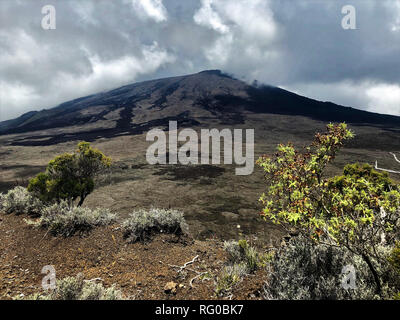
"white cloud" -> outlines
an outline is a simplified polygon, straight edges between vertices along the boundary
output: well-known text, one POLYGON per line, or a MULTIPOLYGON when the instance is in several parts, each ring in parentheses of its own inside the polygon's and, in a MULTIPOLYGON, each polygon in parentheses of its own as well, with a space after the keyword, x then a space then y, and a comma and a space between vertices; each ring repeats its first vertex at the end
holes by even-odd
POLYGON ((216 0, 215 3, 220 13, 223 14, 225 20, 231 23, 236 27, 236 31, 245 34, 245 36, 257 41, 266 42, 274 38, 276 34, 276 23, 271 9, 270 8, 268 0, 239 0, 235 1, 225 0, 216 0))
MULTIPOLYGON (((51 107, 75 97, 84 96, 108 89, 112 89, 134 81, 141 75, 154 72, 161 66, 175 61, 175 57, 159 47, 158 43, 155 42, 151 45, 142 47, 141 54, 136 56, 132 55, 123 56, 115 59, 107 60, 101 59, 98 54, 92 53, 86 48, 81 48, 86 54, 91 67, 90 72, 79 75, 65 71, 59 71, 54 73, 45 91, 38 93, 34 87, 28 86, 17 82, 13 83, 4 81, 0 81, 1 89, 0 121, 5 120, 5 114, 7 119, 18 116, 27 109, 36 109, 44 107, 51 107), (46 97, 44 106, 43 95, 46 97)), ((25 56, 17 57, 14 63, 26 60, 25 56)), ((28 59, 25 63, 32 63, 28 59)), ((8 62, 13 62, 10 57, 8 62)))
POLYGON ((224 34, 229 32, 229 27, 223 23, 218 13, 212 8, 213 0, 201 0, 202 5, 201 8, 195 13, 194 18, 195 23, 204 26, 211 28, 220 33, 224 34))
POLYGON ((302 95, 319 100, 334 102, 341 105, 354 107, 373 112, 396 115, 400 115, 400 85, 379 82, 367 80, 360 82, 347 80, 333 83, 298 83, 280 87, 302 95))
POLYGON ((277 33, 277 27, 268 0, 238 0, 234 1, 226 0, 202 0, 200 9, 193 16, 194 22, 199 25, 216 31, 218 36, 212 44, 204 47, 203 50, 205 56, 214 66, 223 67, 237 63, 240 66, 239 56, 244 64, 245 60, 252 61, 268 61, 270 46, 277 33))
POLYGON ((212 46, 207 48, 204 50, 206 58, 211 62, 215 64, 216 65, 222 66, 227 64, 230 55, 233 42, 233 35, 231 34, 226 34, 226 35, 219 37, 212 46))
POLYGON ((109 82, 108 87, 111 88, 129 81, 134 81, 139 75, 153 72, 159 68, 163 64, 174 62, 175 58, 164 50, 159 48, 158 43, 156 42, 149 46, 143 46, 141 57, 131 55, 123 56, 117 59, 102 61, 98 55, 87 52, 88 58, 92 67, 92 72, 88 75, 83 75, 79 77, 69 74, 62 73, 58 76, 57 83, 61 83, 64 88, 69 87, 73 90, 79 90, 79 94, 88 94, 105 89, 103 83, 105 78, 109 82))
POLYGON ((380 113, 387 113, 400 116, 400 85, 392 84, 379 84, 370 88, 366 90, 366 95, 370 101, 368 106, 368 110, 380 113))
POLYGON ((15 29, 13 33, 9 33, 4 30, 0 30, 0 40, 1 38, 0 46, 8 48, 5 50, 0 50, 0 58, 2 62, 0 66, 0 70, 14 64, 23 65, 27 67, 32 67, 34 62, 35 57, 39 58, 43 52, 41 47, 37 43, 34 39, 23 30, 21 29, 15 29))
POLYGON ((202 0, 202 7, 194 14, 194 20, 197 24, 211 28, 223 34, 230 32, 241 33, 255 40, 263 41, 263 42, 271 40, 276 35, 276 23, 271 9, 269 0, 238 0, 234 1, 228 0, 202 0))
POLYGON ((391 31, 398 32, 400 32, 400 1, 398 0, 386 0, 384 3, 384 4, 387 8, 394 16, 393 20, 391 21, 390 22, 390 27, 391 31))
POLYGON ((162 22, 167 20, 168 16, 167 11, 163 4, 162 0, 132 0, 132 4, 135 10, 140 11, 139 13, 144 12, 146 16, 156 21, 157 22, 162 22))
POLYGON ((341 4, 335 1, 285 0, 112 0, 53 0, 57 10, 57 30, 45 31, 40 26, 40 3, 28 0, 2 0, 0 10, 3 14, 0 20, 0 46, 1 120, 5 120, 27 111, 51 107, 68 100, 138 81, 197 72, 206 69, 221 69, 251 83, 255 78, 261 83, 284 86, 303 95, 377 112, 398 114, 398 87, 400 83, 400 1, 386 0, 365 1, 353 0, 361 19, 358 32, 345 32, 340 28, 341 4), (156 40, 159 45, 150 45, 156 40))
POLYGON ((79 22, 82 23, 86 23, 96 25, 100 24, 99 23, 97 19, 95 19, 95 12, 96 8, 94 3, 89 1, 77 1, 79 2, 74 2, 72 7, 73 9, 81 19, 79 22))
POLYGON ((2 121, 4 116, 3 113, 7 115, 7 119, 19 116, 21 113, 25 113, 26 107, 29 106, 31 107, 33 102, 39 100, 41 96, 36 93, 34 88, 20 83, 9 83, 4 81, 0 81, 0 121, 2 121))

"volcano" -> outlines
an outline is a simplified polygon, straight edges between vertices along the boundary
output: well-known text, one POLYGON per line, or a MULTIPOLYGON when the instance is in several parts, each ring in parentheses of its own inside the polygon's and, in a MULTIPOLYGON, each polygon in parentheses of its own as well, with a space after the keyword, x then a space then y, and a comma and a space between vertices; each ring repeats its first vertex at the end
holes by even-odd
POLYGON ((0 135, 30 133, 29 137, 12 141, 12 145, 50 145, 72 140, 80 140, 93 141, 99 138, 109 138, 117 136, 140 134, 154 127, 167 126, 170 120, 177 120, 179 127, 196 126, 207 127, 213 124, 234 126, 244 124, 249 115, 262 114, 273 114, 291 116, 301 116, 326 122, 345 122, 356 125, 366 125, 387 128, 400 128, 400 117, 373 113, 342 106, 329 102, 323 102, 307 98, 277 87, 266 85, 250 85, 218 70, 208 70, 194 74, 154 80, 131 84, 106 92, 99 93, 69 101, 47 110, 29 112, 13 120, 0 122, 0 135), (39 136, 35 132, 43 131, 39 136))

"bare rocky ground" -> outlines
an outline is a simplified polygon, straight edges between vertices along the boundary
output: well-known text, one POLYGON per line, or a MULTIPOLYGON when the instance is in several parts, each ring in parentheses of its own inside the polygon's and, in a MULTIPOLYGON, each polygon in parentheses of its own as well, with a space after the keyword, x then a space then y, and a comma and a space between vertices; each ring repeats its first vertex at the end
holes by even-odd
MULTIPOLYGON (((136 208, 148 208, 152 206, 166 208, 183 209, 194 238, 201 239, 212 237, 227 239, 238 238, 236 225, 240 224, 244 233, 254 235, 268 242, 275 241, 281 234, 276 227, 261 221, 258 214, 261 209, 257 200, 266 187, 261 168, 255 166, 253 174, 246 176, 235 176, 235 165, 197 165, 193 166, 171 165, 149 165, 145 158, 146 151, 151 142, 147 142, 145 133, 109 138, 99 138, 91 143, 113 159, 113 167, 107 178, 98 185, 95 190, 87 199, 84 205, 90 207, 105 207, 117 213, 122 220, 136 208)), ((30 134, 0 136, 0 193, 18 184, 26 186, 29 179, 44 169, 47 163, 58 154, 74 151, 78 140, 43 146, 16 146, 11 143, 30 134)), ((255 128, 255 159, 264 154, 273 154, 278 143, 292 142, 301 147, 310 143, 316 131, 323 131, 326 123, 300 116, 268 115, 248 115, 245 124, 230 126, 209 123, 208 128, 255 128)), ((392 168, 394 163, 389 151, 400 152, 400 134, 397 130, 392 131, 370 126, 351 126, 357 137, 343 149, 332 166, 328 168, 328 175, 339 174, 345 164, 359 161, 373 164, 377 159, 381 167, 392 168)), ((47 130, 34 133, 48 135, 47 130)))
MULTIPOLYGON (((127 297, 138 299, 217 299, 214 292, 215 286, 213 281, 195 281, 191 289, 189 282, 197 274, 190 272, 183 278, 168 264, 181 265, 199 255, 199 259, 192 267, 201 272, 209 271, 216 275, 227 260, 222 248, 222 239, 239 238, 238 225, 246 236, 251 236, 259 247, 280 243, 283 233, 279 228, 260 219, 258 199, 265 187, 262 170, 256 167, 253 174, 246 176, 235 176, 233 165, 204 165, 200 166, 160 165, 150 165, 146 162, 145 153, 151 142, 146 142, 145 133, 108 138, 98 138, 91 143, 113 159, 112 170, 97 186, 84 205, 88 207, 105 207, 118 214, 118 221, 124 220, 134 209, 156 207, 180 209, 184 212, 193 240, 189 238, 178 241, 173 237, 162 234, 147 244, 127 244, 122 238, 122 232, 115 226, 96 229, 86 237, 55 238, 26 224, 21 216, 0 214, 0 299, 10 299, 21 294, 26 295, 41 291, 42 266, 54 264, 58 277, 75 276, 82 271, 86 279, 101 278, 105 286, 116 284, 127 297), (164 293, 164 286, 171 280, 178 285, 176 295, 164 293)), ((18 184, 26 186, 29 179, 45 168, 46 164, 58 154, 73 151, 78 141, 71 141, 43 146, 13 146, 12 141, 23 138, 25 134, 0 136, 0 193, 18 184)), ((233 128, 255 128, 255 159, 262 154, 273 154, 277 143, 291 141, 298 146, 304 146, 310 143, 315 132, 324 130, 325 123, 298 116, 264 115, 248 116, 247 122, 233 128)), ((345 164, 358 161, 373 164, 377 159, 381 167, 390 168, 394 162, 388 151, 400 152, 400 133, 374 127, 362 126, 351 126, 357 136, 340 154, 328 171, 328 175, 339 174, 345 164)), ((232 299, 257 299, 266 277, 264 270, 246 278, 233 292, 232 299)), ((209 127, 226 128, 216 124, 209 127)))
MULTIPOLYGON (((212 239, 204 241, 194 240, 189 237, 178 238, 170 235, 158 235, 151 242, 130 244, 126 243, 117 225, 95 229, 85 237, 57 238, 47 234, 45 230, 37 229, 24 222, 25 216, 0 214, 0 299, 11 299, 18 296, 43 292, 41 281, 45 275, 40 272, 45 265, 53 265, 58 279, 68 276, 75 276, 81 272, 87 280, 98 278, 107 287, 113 285, 120 289, 128 299, 187 299, 222 299, 214 294, 214 280, 194 280, 191 287, 190 281, 198 274, 189 270, 179 273, 175 266, 181 266, 199 256, 188 268, 201 272, 207 272, 211 275, 217 275, 226 261, 226 255, 222 248, 222 242, 212 239), (165 284, 171 281, 176 284, 176 293, 165 293, 165 284)), ((259 299, 265 277, 264 270, 248 277, 232 292, 232 299, 259 299)))

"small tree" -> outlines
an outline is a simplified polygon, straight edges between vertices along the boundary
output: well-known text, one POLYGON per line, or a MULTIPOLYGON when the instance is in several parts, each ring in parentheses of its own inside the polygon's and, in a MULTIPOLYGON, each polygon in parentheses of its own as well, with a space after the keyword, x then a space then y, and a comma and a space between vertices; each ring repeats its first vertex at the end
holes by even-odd
POLYGON ((303 153, 296 151, 292 144, 278 146, 278 151, 274 158, 263 156, 257 162, 265 170, 268 184, 267 192, 262 195, 260 199, 264 207, 262 215, 277 224, 295 227, 302 233, 318 242, 342 246, 363 258, 368 265, 375 279, 378 293, 381 293, 381 284, 376 266, 374 264, 373 259, 382 263, 386 260, 380 257, 377 248, 384 241, 393 242, 400 230, 399 220, 400 196, 399 188, 387 176, 374 170, 371 166, 358 164, 346 167, 343 176, 327 179, 322 176, 327 164, 333 160, 345 141, 353 137, 353 133, 343 123, 338 125, 328 124, 326 134, 316 134, 314 142, 303 153))
POLYGON ((74 154, 66 153, 61 155, 50 161, 45 172, 39 173, 35 178, 31 179, 28 186, 28 190, 36 194, 41 200, 46 202, 53 201, 67 200, 73 202, 79 198, 78 206, 82 205, 85 199, 94 189, 94 180, 97 175, 102 172, 111 165, 111 159, 107 157, 100 151, 91 147, 89 142, 80 142, 77 149, 74 154))
POLYGON ((374 277, 377 287, 377 291, 381 292, 381 283, 378 269, 386 264, 386 252, 381 252, 380 247, 386 245, 394 245, 400 231, 400 195, 398 186, 390 180, 387 174, 375 171, 372 166, 365 164, 354 164, 345 166, 343 175, 327 180, 326 191, 327 196, 326 205, 331 212, 327 224, 329 234, 336 242, 345 246, 352 252, 361 256, 368 265, 374 277), (375 260, 380 266, 374 265, 375 260))

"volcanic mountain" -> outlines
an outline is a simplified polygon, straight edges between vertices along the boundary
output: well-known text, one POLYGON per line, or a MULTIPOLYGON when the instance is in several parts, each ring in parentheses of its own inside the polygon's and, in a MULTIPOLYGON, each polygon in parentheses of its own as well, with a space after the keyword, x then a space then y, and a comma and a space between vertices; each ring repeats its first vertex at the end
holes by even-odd
POLYGON ((225 74, 218 70, 210 70, 195 74, 154 80, 127 85, 113 90, 84 97, 63 103, 51 109, 29 112, 13 120, 0 122, 0 135, 25 133, 30 132, 30 136, 14 140, 11 145, 49 145, 72 140, 82 140, 93 141, 101 137, 106 138, 125 135, 139 134, 157 126, 167 126, 169 120, 178 120, 178 127, 193 126, 208 126, 215 124, 234 126, 244 124, 249 115, 262 114, 276 114, 290 116, 303 116, 314 120, 338 122, 343 121, 353 124, 389 128, 400 128, 400 117, 372 113, 338 105, 328 102, 322 102, 304 97, 276 87, 251 85, 225 74), (43 132, 39 135, 34 133, 39 131, 43 132))
POLYGON ((25 186, 32 177, 45 169, 49 161, 61 153, 74 151, 78 141, 87 141, 113 159, 111 170, 96 186, 85 202, 85 206, 107 208, 118 214, 118 219, 125 219, 135 208, 166 207, 182 210, 195 238, 220 237, 227 240, 237 237, 237 225, 241 226, 240 232, 256 235, 260 239, 278 239, 281 231, 278 227, 261 223, 259 219, 260 206, 258 200, 265 188, 264 172, 256 165, 252 174, 245 176, 235 175, 236 164, 213 163, 193 165, 174 164, 152 165, 146 160, 146 153, 152 142, 146 139, 147 132, 152 128, 168 129, 169 120, 177 120, 179 129, 190 127, 197 131, 204 128, 254 129, 254 160, 263 154, 274 154, 277 144, 291 142, 298 148, 310 144, 316 132, 322 132, 328 122, 346 121, 355 133, 355 138, 348 142, 325 172, 329 176, 342 173, 344 165, 355 162, 378 163, 382 168, 393 169, 396 164, 390 152, 400 152, 400 117, 372 113, 306 98, 276 87, 251 85, 216 70, 189 75, 137 83, 63 103, 51 109, 27 113, 16 119, 0 123, 0 192, 4 192, 17 185, 25 186))

